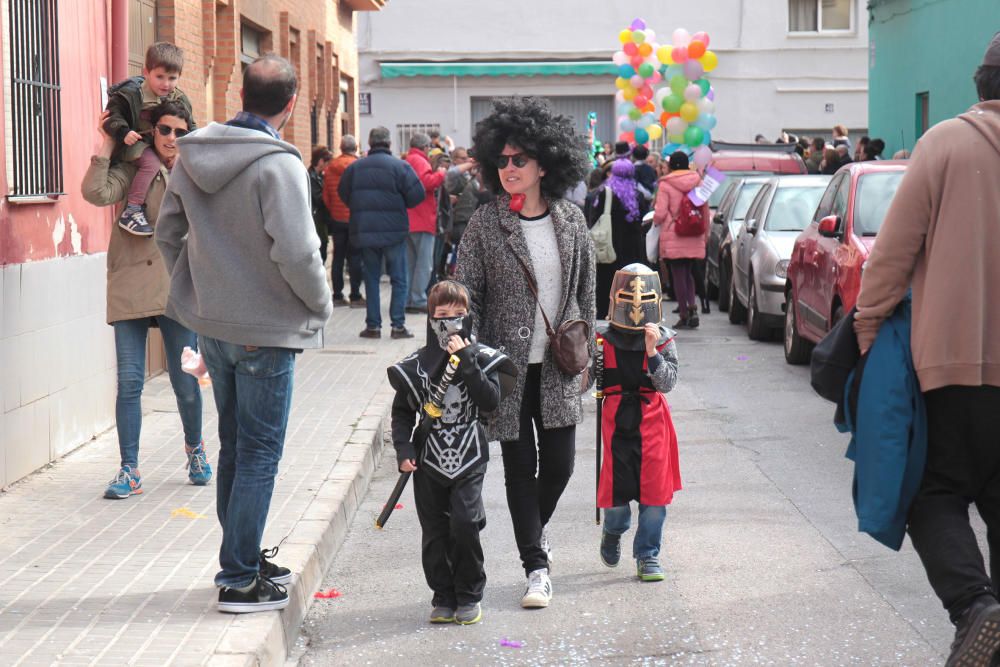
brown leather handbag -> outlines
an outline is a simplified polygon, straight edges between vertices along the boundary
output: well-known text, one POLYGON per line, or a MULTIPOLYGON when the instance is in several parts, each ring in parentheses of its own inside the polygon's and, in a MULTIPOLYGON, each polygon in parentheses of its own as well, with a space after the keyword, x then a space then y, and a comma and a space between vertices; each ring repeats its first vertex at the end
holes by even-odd
POLYGON ((580 319, 564 320, 555 331, 539 301, 537 284, 533 276, 520 257, 515 254, 528 282, 529 287, 535 298, 543 318, 550 343, 550 349, 554 362, 561 372, 570 376, 578 375, 586 369, 590 361, 590 351, 589 342, 591 338, 591 327, 587 321, 580 319))

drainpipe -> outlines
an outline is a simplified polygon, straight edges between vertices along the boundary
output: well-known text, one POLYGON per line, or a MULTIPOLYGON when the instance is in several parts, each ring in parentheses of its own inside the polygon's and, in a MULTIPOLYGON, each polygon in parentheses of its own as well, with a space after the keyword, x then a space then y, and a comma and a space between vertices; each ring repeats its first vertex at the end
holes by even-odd
POLYGON ((112 0, 111 31, 110 41, 111 45, 111 82, 124 80, 128 75, 129 46, 128 41, 128 10, 129 0, 112 0))
POLYGON ((452 135, 458 131, 458 93, 457 76, 453 74, 453 126, 452 135))

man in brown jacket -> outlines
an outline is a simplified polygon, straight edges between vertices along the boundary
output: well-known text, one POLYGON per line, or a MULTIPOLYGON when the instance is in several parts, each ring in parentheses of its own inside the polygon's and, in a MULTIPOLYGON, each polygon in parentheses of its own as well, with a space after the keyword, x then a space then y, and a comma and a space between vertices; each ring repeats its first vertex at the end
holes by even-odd
POLYGON ((928 453, 923 482, 910 510, 908 531, 933 587, 957 628, 948 665, 1000 665, 1000 608, 996 597, 1000 578, 1000 185, 1000 33, 995 35, 974 78, 981 101, 964 114, 934 126, 920 140, 883 225, 863 277, 855 328, 862 353, 872 345, 881 322, 889 316, 913 282, 912 351, 914 364, 926 402, 928 425, 928 453), (969 520, 968 508, 973 501, 988 528, 990 576, 969 520))
POLYGON ((356 138, 351 135, 343 135, 340 145, 341 154, 330 162, 324 174, 323 200, 333 220, 331 228, 334 244, 334 251, 331 269, 333 288, 333 302, 335 306, 347 305, 348 301, 344 297, 344 264, 347 260, 350 289, 350 307, 365 307, 366 303, 360 290, 363 279, 362 262, 360 250, 351 246, 349 236, 350 211, 337 192, 341 178, 347 167, 358 159, 356 138))

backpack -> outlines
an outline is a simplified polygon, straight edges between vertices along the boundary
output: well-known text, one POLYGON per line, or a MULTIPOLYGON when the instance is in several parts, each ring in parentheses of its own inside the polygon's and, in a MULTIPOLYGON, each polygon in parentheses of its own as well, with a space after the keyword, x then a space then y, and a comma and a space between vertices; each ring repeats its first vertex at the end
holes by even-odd
POLYGON ((617 257, 613 247, 612 236, 612 219, 611 215, 612 195, 610 188, 605 188, 605 199, 603 211, 597 222, 590 230, 595 252, 596 264, 610 264, 615 262, 617 257))
POLYGON ((673 230, 677 236, 686 237, 694 237, 703 235, 706 228, 705 223, 705 219, 702 208, 695 206, 688 196, 682 198, 678 214, 675 218, 673 230))

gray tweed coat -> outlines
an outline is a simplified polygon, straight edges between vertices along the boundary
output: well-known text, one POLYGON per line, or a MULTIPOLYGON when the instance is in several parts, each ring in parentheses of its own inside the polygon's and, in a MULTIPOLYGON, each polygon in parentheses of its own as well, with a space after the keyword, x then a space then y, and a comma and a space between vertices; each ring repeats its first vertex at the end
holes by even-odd
MULTIPOLYGON (((504 194, 495 202, 485 204, 474 213, 462 238, 457 267, 457 279, 470 290, 472 311, 478 324, 478 334, 480 342, 504 351, 520 370, 514 391, 506 397, 488 424, 488 433, 492 440, 518 440, 521 406, 537 304, 517 257, 533 270, 530 254, 518 215, 509 210, 509 195, 504 194)), ((548 202, 556 234, 562 267, 562 293, 558 313, 546 313, 555 329, 566 319, 582 319, 589 322, 593 332, 595 323, 595 259, 591 237, 580 209, 566 200, 559 199, 548 202)), ((542 424, 547 430, 581 423, 581 377, 562 374, 547 350, 542 367, 542 424)))

